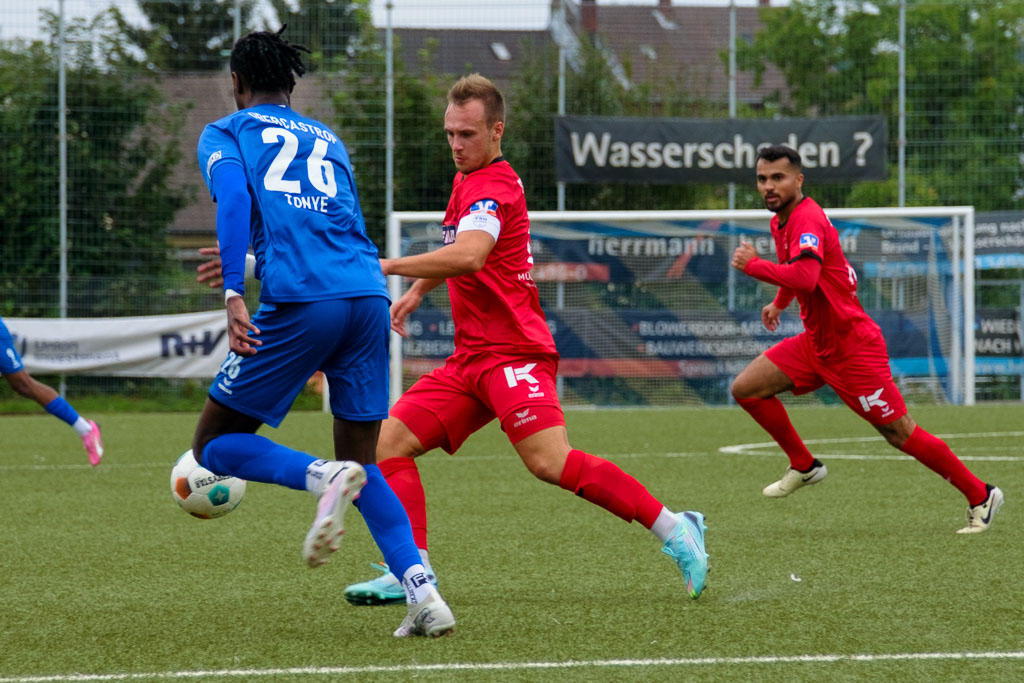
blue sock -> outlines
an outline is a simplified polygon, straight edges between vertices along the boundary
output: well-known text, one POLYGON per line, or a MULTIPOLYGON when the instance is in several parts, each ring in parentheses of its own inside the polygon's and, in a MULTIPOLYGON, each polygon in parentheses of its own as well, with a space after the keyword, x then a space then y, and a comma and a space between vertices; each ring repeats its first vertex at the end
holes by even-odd
POLYGON ((45 406, 46 411, 70 425, 74 426, 79 418, 78 414, 72 406, 63 398, 58 396, 45 406))
POLYGON ((407 569, 415 564, 423 564, 413 539, 411 526, 403 506, 386 481, 378 466, 374 465, 364 465, 368 480, 355 504, 364 518, 370 532, 381 551, 391 572, 401 581, 407 569))
POLYGON ((216 474, 233 476, 249 481, 277 484, 299 490, 306 490, 306 471, 308 466, 317 459, 305 453, 287 448, 261 436, 244 433, 232 433, 218 436, 207 443, 203 450, 202 465, 216 474))

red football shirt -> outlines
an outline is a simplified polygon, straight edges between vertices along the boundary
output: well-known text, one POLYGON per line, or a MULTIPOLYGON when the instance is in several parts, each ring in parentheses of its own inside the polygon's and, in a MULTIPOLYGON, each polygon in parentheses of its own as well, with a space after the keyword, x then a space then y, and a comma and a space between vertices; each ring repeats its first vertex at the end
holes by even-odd
POLYGON ((778 264, 754 257, 743 270, 755 278, 781 286, 775 303, 783 308, 795 296, 799 303, 801 318, 815 348, 823 357, 851 349, 862 339, 881 335, 880 328, 863 310, 856 293, 857 276, 842 252, 837 232, 819 205, 811 198, 805 196, 794 209, 785 225, 780 226, 777 214, 771 220, 771 230, 777 250, 778 264))
POLYGON ((497 230, 496 242, 482 269, 476 272, 447 279, 454 325, 456 354, 486 352, 521 356, 538 352, 557 353, 554 341, 539 303, 539 293, 531 275, 533 260, 530 250, 529 220, 522 183, 508 162, 500 157, 487 166, 467 174, 456 173, 444 221, 445 243, 453 243, 458 230, 484 225, 492 235, 497 230))

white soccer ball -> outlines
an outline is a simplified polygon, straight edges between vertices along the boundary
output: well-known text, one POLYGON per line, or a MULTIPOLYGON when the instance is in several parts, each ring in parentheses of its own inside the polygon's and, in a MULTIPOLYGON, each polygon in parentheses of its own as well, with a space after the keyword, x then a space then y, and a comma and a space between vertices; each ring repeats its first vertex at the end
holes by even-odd
POLYGON ((174 499, 183 510, 198 518, 209 519, 220 517, 229 513, 239 505, 245 493, 246 481, 235 477, 217 475, 197 463, 191 448, 178 459, 171 471, 170 486, 174 499))

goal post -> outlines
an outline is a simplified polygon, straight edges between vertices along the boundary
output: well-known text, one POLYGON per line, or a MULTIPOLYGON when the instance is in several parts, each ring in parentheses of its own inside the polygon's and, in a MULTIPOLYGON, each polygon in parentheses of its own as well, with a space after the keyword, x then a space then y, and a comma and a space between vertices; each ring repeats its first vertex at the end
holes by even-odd
MULTIPOLYGON (((779 340, 803 330, 795 301, 783 314, 779 329, 770 333, 760 324, 760 309, 773 298, 776 288, 739 273, 729 265, 732 251, 741 240, 752 242, 762 256, 775 259, 769 224, 772 214, 764 210, 700 210, 696 211, 597 211, 531 212, 531 248, 535 261, 532 274, 560 354, 559 391, 564 405, 636 406, 728 404, 731 379, 755 356, 779 340)), ((974 262, 974 209, 970 206, 937 207, 827 209, 858 280, 858 293, 866 310, 881 326, 889 347, 893 375, 908 401, 973 404, 975 391, 974 288, 974 262)), ((391 401, 421 375, 442 363, 455 347, 447 291, 443 285, 430 293, 408 320, 408 338, 391 335, 391 401)), ((389 216, 386 254, 391 258, 433 250, 442 246, 442 213, 397 211, 389 216)), ((397 300, 411 280, 389 275, 389 292, 397 300)), ((829 402, 836 399, 826 388, 807 400, 829 402)))

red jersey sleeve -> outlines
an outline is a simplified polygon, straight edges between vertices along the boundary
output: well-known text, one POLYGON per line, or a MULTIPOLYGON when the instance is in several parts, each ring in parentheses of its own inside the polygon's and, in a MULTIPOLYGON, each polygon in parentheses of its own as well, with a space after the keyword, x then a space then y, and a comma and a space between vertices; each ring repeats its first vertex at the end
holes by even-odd
MULTIPOLYGON (((750 260, 743 269, 745 273, 760 280, 771 283, 794 292, 799 291, 808 292, 813 290, 817 284, 822 268, 821 259, 809 258, 802 253, 797 256, 795 261, 785 264, 776 264, 761 258, 755 257, 750 260)), ((793 296, 791 292, 789 301, 793 296)))

